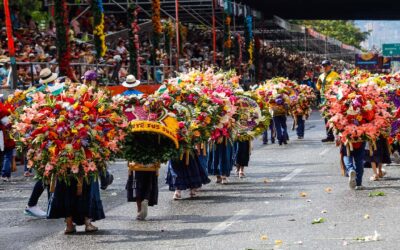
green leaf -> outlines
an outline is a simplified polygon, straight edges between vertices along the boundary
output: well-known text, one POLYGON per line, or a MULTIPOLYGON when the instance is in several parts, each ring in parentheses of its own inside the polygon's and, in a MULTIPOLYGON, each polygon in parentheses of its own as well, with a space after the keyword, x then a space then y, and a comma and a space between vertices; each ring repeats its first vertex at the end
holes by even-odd
POLYGON ((381 196, 385 196, 385 193, 381 191, 372 191, 374 192, 370 192, 368 196, 371 197, 381 196))
POLYGON ((317 218, 319 219, 314 219, 311 224, 314 224, 312 225, 316 224, 320 224, 325 222, 326 220, 323 218, 317 218))

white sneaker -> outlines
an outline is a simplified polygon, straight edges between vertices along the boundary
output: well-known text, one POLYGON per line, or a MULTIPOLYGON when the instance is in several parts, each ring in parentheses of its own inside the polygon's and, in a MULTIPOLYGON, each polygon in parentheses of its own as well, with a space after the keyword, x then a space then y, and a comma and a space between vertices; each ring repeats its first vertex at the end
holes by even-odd
POLYGON ((355 190, 365 190, 365 187, 361 185, 362 186, 357 186, 356 185, 355 190))
POLYGON ((356 185, 356 172, 353 170, 352 169, 349 173, 349 186, 351 189, 355 189, 356 185))
POLYGON ((42 210, 38 207, 37 206, 29 207, 27 206, 24 211, 25 214, 31 216, 39 218, 45 218, 47 217, 47 213, 42 210))

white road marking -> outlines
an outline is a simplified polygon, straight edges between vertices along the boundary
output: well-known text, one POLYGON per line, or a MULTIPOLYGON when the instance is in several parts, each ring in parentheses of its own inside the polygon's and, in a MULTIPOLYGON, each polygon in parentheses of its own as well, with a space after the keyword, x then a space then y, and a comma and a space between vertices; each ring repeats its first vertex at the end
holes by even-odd
POLYGON ((0 212, 5 211, 18 211, 18 210, 22 211, 24 209, 18 208, 0 208, 0 212))
POLYGON ((324 149, 321 153, 320 151, 319 155, 322 156, 327 153, 331 150, 331 148, 328 148, 324 149))
POLYGON ((239 221, 245 216, 251 213, 252 210, 250 209, 244 209, 237 212, 237 213, 228 219, 214 227, 212 230, 207 233, 207 235, 216 235, 221 233, 227 229, 229 227, 235 223, 239 221))
POLYGON ((267 204, 271 203, 268 201, 263 202, 266 204, 267 204))
POLYGON ((290 180, 303 171, 303 169, 302 168, 298 168, 296 169, 295 169, 289 174, 283 178, 280 180, 284 182, 286 181, 289 181, 290 180))

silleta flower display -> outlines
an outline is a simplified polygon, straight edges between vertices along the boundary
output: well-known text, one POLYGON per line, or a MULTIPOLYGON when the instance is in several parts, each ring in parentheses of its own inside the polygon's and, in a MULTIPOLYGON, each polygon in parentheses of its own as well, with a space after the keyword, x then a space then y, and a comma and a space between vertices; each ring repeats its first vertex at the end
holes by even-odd
POLYGON ((49 92, 35 92, 28 94, 32 101, 30 105, 20 107, 15 113, 13 127, 16 141, 20 149, 27 149, 28 167, 36 170, 38 176, 48 181, 53 178, 63 179, 68 182, 71 178, 87 178, 98 175, 100 171, 104 170, 104 162, 113 159, 120 150, 125 136, 124 129, 128 124, 122 113, 122 109, 116 103, 112 102, 108 93, 95 87, 77 84, 72 84, 65 87, 64 91, 58 95, 53 95, 49 92))

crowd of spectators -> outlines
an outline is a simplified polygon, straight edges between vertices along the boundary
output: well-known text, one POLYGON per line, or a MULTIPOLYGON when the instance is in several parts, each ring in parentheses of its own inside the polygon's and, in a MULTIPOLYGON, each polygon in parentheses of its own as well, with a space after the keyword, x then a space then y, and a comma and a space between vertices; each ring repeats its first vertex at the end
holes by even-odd
MULTIPOLYGON (((88 70, 96 68, 101 82, 105 84, 117 84, 123 81, 128 73, 128 66, 129 56, 125 16, 119 19, 117 15, 105 15, 105 34, 119 33, 111 39, 106 40, 108 48, 106 55, 99 60, 96 60, 95 47, 91 42, 92 24, 93 19, 89 12, 81 14, 81 9, 77 8, 70 15, 70 46, 71 62, 74 74, 78 80, 88 70)), ((152 61, 152 51, 151 38, 141 35, 139 58, 141 68, 140 77, 143 82, 155 82, 160 83, 164 79, 173 75, 175 71, 184 72, 191 68, 206 68, 213 64, 212 36, 210 30, 195 30, 195 26, 189 26, 186 33, 191 35, 183 38, 178 62, 176 46, 171 46, 170 51, 165 51, 163 41, 160 45, 161 49, 156 52, 156 58, 152 61), (174 67, 179 64, 179 69, 174 67)), ((40 70, 45 67, 51 68, 56 73, 58 69, 57 64, 56 32, 53 20, 45 24, 35 22, 30 16, 22 17, 18 10, 14 10, 12 15, 15 40, 16 58, 18 65, 18 84, 23 87, 38 83, 40 70)), ((255 73, 255 65, 249 65, 245 62, 237 63, 238 58, 232 57, 233 64, 246 81, 254 81, 255 75, 259 74, 259 79, 265 79, 277 76, 283 76, 300 81, 305 77, 319 73, 319 68, 315 66, 319 64, 321 58, 309 58, 297 53, 291 53, 278 47, 263 45, 259 52, 260 64, 259 72, 255 73)), ((4 21, 0 19, 0 76, 0 82, 3 86, 7 85, 7 79, 9 63, 6 31, 4 21)), ((222 32, 218 32, 217 37, 216 66, 224 67, 224 57, 222 52, 223 36, 222 32)))

